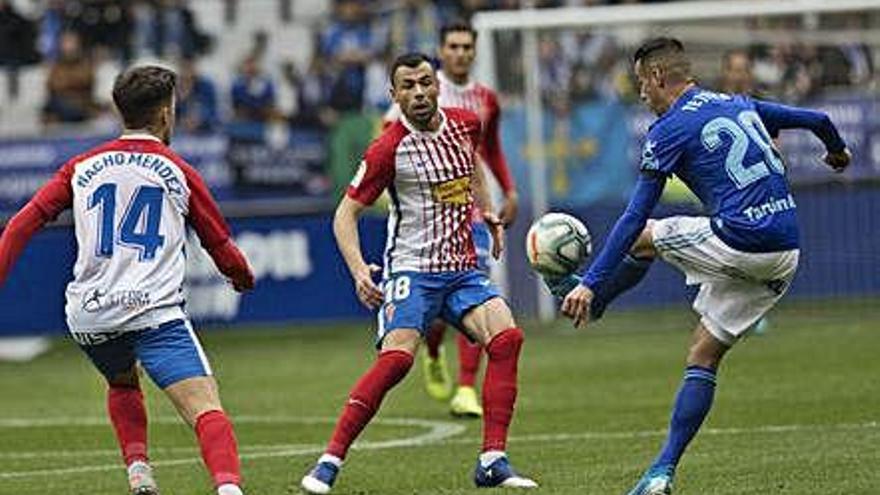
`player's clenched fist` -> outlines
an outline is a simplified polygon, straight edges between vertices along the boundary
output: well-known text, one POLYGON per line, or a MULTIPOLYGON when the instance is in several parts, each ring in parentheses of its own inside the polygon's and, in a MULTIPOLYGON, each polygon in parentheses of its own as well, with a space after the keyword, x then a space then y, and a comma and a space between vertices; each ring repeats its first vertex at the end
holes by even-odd
POLYGON ((374 309, 383 303, 383 294, 381 290, 375 283, 372 278, 374 273, 379 272, 381 268, 373 264, 368 264, 353 272, 352 276, 354 280, 357 296, 362 303, 369 308, 374 309))
POLYGON ((846 148, 838 152, 828 152, 824 158, 824 161, 836 172, 843 172, 849 165, 852 158, 850 151, 846 148))

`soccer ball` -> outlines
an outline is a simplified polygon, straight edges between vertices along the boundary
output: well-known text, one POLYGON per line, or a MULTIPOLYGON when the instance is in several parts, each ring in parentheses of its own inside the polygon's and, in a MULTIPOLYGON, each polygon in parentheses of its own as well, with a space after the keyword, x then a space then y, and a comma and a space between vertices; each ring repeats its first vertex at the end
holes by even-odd
POLYGON ((534 222, 527 233, 526 242, 526 249, 529 262, 534 270, 543 275, 556 276, 562 276, 572 273, 582 266, 591 253, 592 247, 590 233, 584 224, 573 216, 562 213, 547 213, 534 222))

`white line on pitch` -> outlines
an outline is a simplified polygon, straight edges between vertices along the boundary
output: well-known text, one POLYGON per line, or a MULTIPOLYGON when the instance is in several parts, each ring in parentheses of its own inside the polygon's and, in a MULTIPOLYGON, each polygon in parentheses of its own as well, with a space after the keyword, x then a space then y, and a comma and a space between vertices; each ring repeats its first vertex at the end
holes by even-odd
MULTIPOLYGON (((476 438, 452 438, 465 430, 464 426, 454 423, 435 421, 408 419, 376 419, 375 424, 403 426, 418 426, 431 428, 427 433, 408 438, 371 442, 358 442, 352 448, 358 450, 378 450, 405 447, 479 443, 476 438)), ((848 423, 825 425, 769 425, 754 427, 708 428, 701 430, 700 435, 781 434, 795 432, 811 432, 866 430, 880 428, 880 422, 873 421, 861 423, 848 423)), ((664 436, 667 430, 642 430, 637 431, 562 433, 510 436, 510 442, 517 443, 589 440, 614 440, 664 436)), ((266 451, 251 451, 241 455, 242 460, 310 455, 316 455, 323 452, 324 445, 288 445, 264 446, 266 451)), ((52 469, 0 473, 0 479, 24 478, 106 471, 121 469, 118 463, 111 464, 52 469)), ((201 462, 197 458, 156 461, 153 466, 176 466, 201 462)), ((316 423, 333 421, 329 418, 303 418, 305 422, 316 423)), ((285 422, 300 422, 293 418, 286 418, 285 422)), ((264 419, 259 422, 272 422, 264 419)))

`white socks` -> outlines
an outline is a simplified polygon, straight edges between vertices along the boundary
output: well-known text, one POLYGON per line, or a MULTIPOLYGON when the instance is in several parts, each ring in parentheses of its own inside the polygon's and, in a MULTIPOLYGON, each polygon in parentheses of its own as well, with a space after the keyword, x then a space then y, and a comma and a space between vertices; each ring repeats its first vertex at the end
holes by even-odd
POLYGON ((236 485, 232 484, 223 484, 217 488, 217 495, 244 495, 240 487, 236 485))
POLYGON ((479 459, 480 463, 483 468, 487 467, 497 460, 501 458, 506 457, 506 453, 504 451, 490 450, 492 451, 487 451, 480 454, 479 459))
POLYGON ((334 465, 337 467, 341 467, 343 463, 343 460, 333 455, 324 453, 318 460, 318 463, 326 462, 334 465))

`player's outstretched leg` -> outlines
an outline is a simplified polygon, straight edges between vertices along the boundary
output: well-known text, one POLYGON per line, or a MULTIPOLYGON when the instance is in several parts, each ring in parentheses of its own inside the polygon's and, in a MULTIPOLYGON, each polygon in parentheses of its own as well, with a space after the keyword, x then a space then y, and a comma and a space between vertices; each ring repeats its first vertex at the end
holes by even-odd
POLYGON ((301 486, 308 494, 324 494, 329 493, 335 481, 350 446, 376 413, 386 393, 404 378, 413 365, 413 352, 417 347, 420 336, 417 330, 396 330, 385 337, 383 348, 372 367, 361 377, 350 392, 349 397, 337 422, 330 441, 325 452, 318 460, 314 468, 301 479, 301 486))
POLYGON ((443 341, 446 331, 446 323, 437 318, 430 326, 425 339, 425 345, 421 353, 422 372, 425 382, 426 391, 429 396, 439 401, 448 401, 452 395, 453 389, 446 359, 443 341))
POLYGON ((516 326, 511 313, 503 299, 496 297, 469 311, 463 319, 463 325, 484 343, 487 356, 487 365, 482 392, 484 410, 483 423, 483 444, 481 453, 475 467, 474 482, 479 487, 533 488, 539 486, 534 481, 518 474, 510 464, 506 452, 508 429, 512 419, 517 392, 518 361, 524 338, 522 330, 516 326))
POLYGON ((456 336, 459 362, 458 384, 454 395, 450 403, 450 411, 454 416, 480 418, 483 414, 483 409, 478 398, 475 387, 476 377, 479 369, 482 352, 482 347, 478 343, 472 342, 463 334, 459 332, 456 336))
POLYGON ((687 446, 697 433, 712 406, 716 383, 716 371, 721 360, 728 347, 717 340, 700 323, 695 332, 694 342, 690 351, 684 377, 673 406, 667 438, 658 456, 636 485, 628 495, 670 495, 677 466, 687 446))
POLYGON ((242 479, 237 444, 232 424, 221 407, 216 382, 212 376, 202 376, 184 379, 163 388, 185 421, 193 427, 199 444, 203 461, 211 476, 218 495, 244 495, 241 487, 242 479))
POLYGON ((109 417, 122 452, 127 471, 130 490, 133 495, 158 495, 158 488, 152 472, 147 454, 147 417, 143 394, 140 388, 136 369, 132 368, 108 383, 107 406, 109 417))

